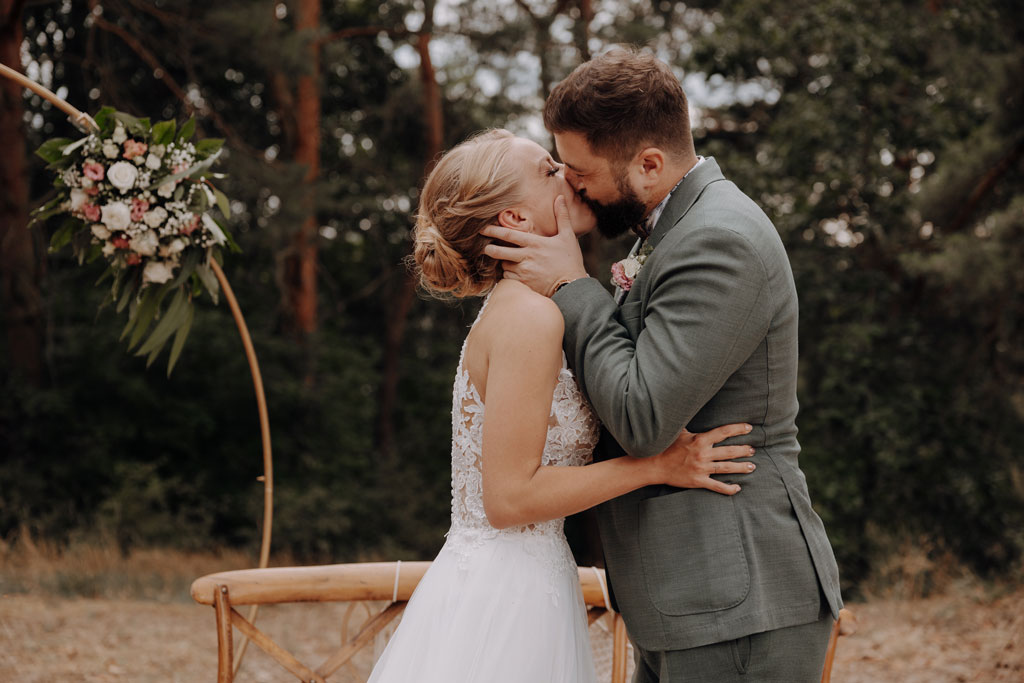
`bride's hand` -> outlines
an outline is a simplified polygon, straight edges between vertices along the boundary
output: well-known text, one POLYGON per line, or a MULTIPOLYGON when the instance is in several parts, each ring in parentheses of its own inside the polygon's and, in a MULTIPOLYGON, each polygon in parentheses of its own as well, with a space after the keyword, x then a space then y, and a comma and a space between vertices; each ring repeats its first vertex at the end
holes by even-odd
POLYGON ((757 467, 751 462, 731 462, 738 458, 750 457, 755 453, 754 448, 748 445, 742 445, 715 447, 716 444, 728 438, 749 433, 752 427, 746 424, 729 424, 703 433, 693 434, 684 429, 678 438, 664 451, 653 458, 658 469, 658 482, 681 488, 703 488, 726 495, 732 495, 741 491, 738 484, 729 484, 713 479, 711 475, 722 474, 749 474, 757 467))

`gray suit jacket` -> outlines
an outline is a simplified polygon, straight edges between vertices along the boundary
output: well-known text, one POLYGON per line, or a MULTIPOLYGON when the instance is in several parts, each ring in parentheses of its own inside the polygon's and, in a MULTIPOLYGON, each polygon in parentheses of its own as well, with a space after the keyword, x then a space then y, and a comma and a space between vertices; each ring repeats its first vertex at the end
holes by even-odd
POLYGON ((757 205, 723 176, 711 157, 689 174, 674 192, 649 239, 654 248, 620 307, 596 279, 585 278, 566 285, 553 297, 565 317, 565 351, 581 387, 604 424, 595 457, 602 460, 627 453, 641 458, 657 454, 673 442, 683 426, 696 433, 729 423, 747 422, 755 426, 751 434, 728 441, 755 445, 757 469, 753 474, 718 477, 742 485, 742 492, 731 497, 704 490, 649 486, 601 505, 598 516, 609 581, 634 643, 647 650, 686 649, 768 630, 812 622, 820 618, 820 586, 834 617, 842 606, 835 559, 821 521, 812 508, 804 476, 798 465, 797 418, 797 296, 789 262, 778 232, 757 205))

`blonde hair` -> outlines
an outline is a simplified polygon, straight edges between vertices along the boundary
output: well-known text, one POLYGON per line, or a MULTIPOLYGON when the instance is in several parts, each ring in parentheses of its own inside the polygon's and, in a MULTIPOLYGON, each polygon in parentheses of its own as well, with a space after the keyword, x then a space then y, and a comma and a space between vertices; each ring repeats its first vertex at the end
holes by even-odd
POLYGON ((509 162, 509 151, 516 137, 506 130, 496 129, 476 134, 447 152, 430 172, 421 193, 414 231, 413 257, 421 285, 433 294, 449 294, 459 297, 477 296, 489 291, 501 276, 500 263, 482 252, 491 239, 479 233, 486 225, 496 223, 499 213, 522 202, 519 170, 509 162))

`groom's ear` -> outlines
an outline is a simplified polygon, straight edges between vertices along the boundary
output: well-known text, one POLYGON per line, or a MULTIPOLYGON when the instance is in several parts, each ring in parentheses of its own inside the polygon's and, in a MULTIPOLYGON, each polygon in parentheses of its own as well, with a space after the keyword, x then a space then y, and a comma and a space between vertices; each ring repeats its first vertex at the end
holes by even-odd
POLYGON ((637 155, 635 167, 641 178, 641 182, 657 182, 661 175, 665 171, 666 161, 665 153, 659 148, 655 147, 650 147, 642 149, 637 155))
POLYGON ((513 229, 529 232, 532 226, 532 222, 522 211, 514 209, 506 209, 499 213, 498 218, 498 222, 501 226, 513 229))

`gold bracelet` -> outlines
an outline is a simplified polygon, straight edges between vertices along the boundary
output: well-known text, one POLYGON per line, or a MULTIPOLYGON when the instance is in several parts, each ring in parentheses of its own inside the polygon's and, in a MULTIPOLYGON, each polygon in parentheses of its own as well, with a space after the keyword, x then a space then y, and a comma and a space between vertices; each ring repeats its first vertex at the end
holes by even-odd
POLYGON ((564 278, 557 281, 554 285, 547 298, 551 298, 554 294, 558 292, 560 288, 580 278, 564 278))

